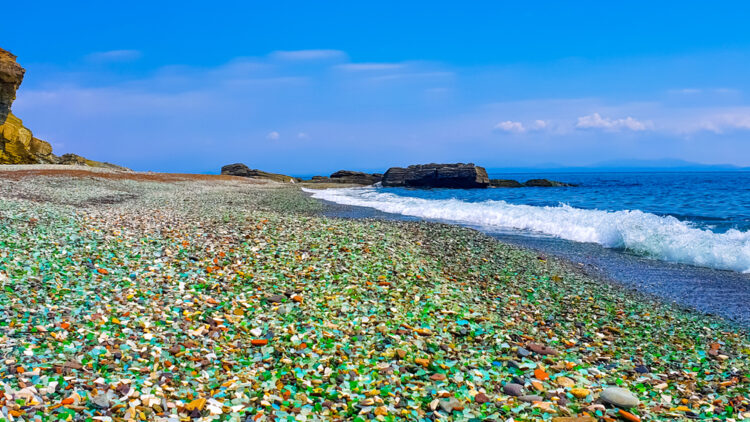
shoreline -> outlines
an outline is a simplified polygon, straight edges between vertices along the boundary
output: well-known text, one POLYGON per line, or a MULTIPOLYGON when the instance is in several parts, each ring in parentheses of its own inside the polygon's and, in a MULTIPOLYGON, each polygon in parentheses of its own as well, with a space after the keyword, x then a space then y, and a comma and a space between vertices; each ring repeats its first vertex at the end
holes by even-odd
POLYGON ((670 262, 626 253, 620 250, 607 248, 597 244, 576 242, 552 237, 544 237, 512 232, 495 233, 476 226, 449 221, 436 220, 391 213, 364 206, 345 205, 318 198, 314 198, 327 204, 330 210, 326 216, 350 218, 380 218, 388 220, 417 221, 429 221, 466 227, 491 236, 501 242, 559 258, 574 265, 587 268, 594 277, 602 278, 625 289, 632 290, 654 298, 667 306, 676 306, 710 316, 716 316, 746 330, 750 330, 750 274, 670 262))
MULTIPOLYGON (((750 315, 746 315, 745 320, 739 320, 708 312, 676 301, 659 293, 646 290, 641 286, 626 282, 609 274, 604 270, 590 263, 578 262, 544 248, 537 248, 530 246, 528 242, 518 242, 508 241, 507 237, 485 232, 477 228, 449 222, 425 220, 421 218, 390 213, 367 207, 340 204, 322 199, 315 199, 325 205, 325 209, 320 213, 329 218, 359 219, 366 220, 371 219, 387 221, 417 222, 458 227, 475 232, 479 235, 487 237, 505 246, 517 249, 541 257, 559 267, 578 274, 595 282, 605 283, 627 295, 632 295, 634 299, 650 301, 659 306, 672 308, 676 311, 710 319, 726 325, 730 329, 738 329, 750 334, 750 315)), ((699 270, 707 270, 718 272, 724 271, 695 267, 699 270)), ((659 265, 679 265, 657 261, 659 265)), ((570 241, 560 241, 566 245, 575 243, 570 241)), ((615 250, 611 253, 620 253, 615 250)))
POLYGON ((662 305, 586 275, 564 262, 513 246, 468 228, 432 222, 326 218, 326 207, 294 186, 215 178, 118 179, 70 174, 0 177, 0 242, 11 255, 0 255, 0 347, 5 359, 0 375, 12 400, 0 403, 0 412, 52 420, 63 418, 136 418, 142 413, 147 420, 170 421, 182 418, 236 420, 299 417, 340 420, 398 420, 431 419, 530 420, 561 417, 638 417, 648 420, 674 420, 701 417, 716 420, 750 418, 749 374, 750 340, 747 333, 721 320, 662 305), (606 401, 614 387, 624 388, 636 407, 606 401))

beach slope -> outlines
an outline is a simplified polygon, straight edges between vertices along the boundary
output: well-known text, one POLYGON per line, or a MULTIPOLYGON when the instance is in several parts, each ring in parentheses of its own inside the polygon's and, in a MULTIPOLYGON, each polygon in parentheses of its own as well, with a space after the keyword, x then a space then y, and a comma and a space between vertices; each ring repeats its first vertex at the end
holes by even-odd
POLYGON ((262 420, 266 417, 335 420, 401 419, 552 420, 564 417, 623 418, 627 420, 742 419, 749 416, 750 341, 747 334, 720 320, 669 307, 583 275, 572 266, 500 242, 470 229, 434 223, 333 219, 321 216, 325 205, 306 196, 298 187, 247 178, 60 169, 0 169, 0 372, 5 393, 0 399, 1 418, 12 420, 105 419, 160 420, 262 420))

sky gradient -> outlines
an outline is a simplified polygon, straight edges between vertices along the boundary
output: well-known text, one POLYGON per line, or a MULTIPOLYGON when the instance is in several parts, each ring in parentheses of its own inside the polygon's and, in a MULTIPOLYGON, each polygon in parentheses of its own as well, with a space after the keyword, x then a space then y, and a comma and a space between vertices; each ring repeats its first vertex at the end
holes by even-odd
POLYGON ((213 4, 190 2, 134 2, 122 7, 96 1, 76 4, 13 2, 2 9, 10 16, 0 27, 0 46, 13 52, 28 71, 13 110, 37 136, 51 142, 57 154, 70 152, 140 170, 214 172, 228 162, 243 162, 254 168, 297 174, 329 173, 339 169, 385 170, 388 166, 437 161, 470 161, 490 167, 515 167, 554 164, 577 166, 615 160, 678 159, 702 163, 750 166, 750 77, 749 2, 730 2, 709 6, 704 2, 630 2, 602 7, 602 2, 577 2, 575 6, 552 2, 472 2, 228 2, 213 4))

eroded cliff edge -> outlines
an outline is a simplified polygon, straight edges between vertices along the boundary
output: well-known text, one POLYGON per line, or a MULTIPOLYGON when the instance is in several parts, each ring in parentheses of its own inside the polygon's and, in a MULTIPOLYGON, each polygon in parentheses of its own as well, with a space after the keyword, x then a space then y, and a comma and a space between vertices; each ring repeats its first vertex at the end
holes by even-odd
POLYGON ((52 147, 49 143, 34 137, 31 131, 23 125, 23 121, 11 113, 11 107, 16 97, 16 93, 23 80, 25 69, 16 60, 16 56, 0 47, 0 164, 58 164, 81 165, 110 168, 121 170, 127 170, 122 167, 107 163, 89 160, 74 154, 66 154, 59 157, 53 154, 52 147))

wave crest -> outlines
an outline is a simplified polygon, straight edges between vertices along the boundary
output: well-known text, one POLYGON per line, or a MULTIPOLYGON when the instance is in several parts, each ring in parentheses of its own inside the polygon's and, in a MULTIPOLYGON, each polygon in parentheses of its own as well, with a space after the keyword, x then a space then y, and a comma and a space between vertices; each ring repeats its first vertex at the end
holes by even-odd
POLYGON ((485 231, 514 230, 525 231, 552 236, 572 241, 596 243, 608 248, 621 248, 663 260, 719 269, 750 273, 750 231, 730 230, 724 233, 715 233, 669 216, 660 216, 638 210, 618 211, 591 210, 574 208, 564 204, 554 207, 546 207, 512 204, 502 201, 467 202, 455 199, 428 199, 400 196, 369 187, 319 190, 303 189, 315 198, 346 205, 369 207, 385 212, 476 226, 485 231))

